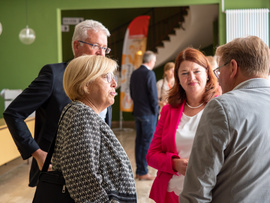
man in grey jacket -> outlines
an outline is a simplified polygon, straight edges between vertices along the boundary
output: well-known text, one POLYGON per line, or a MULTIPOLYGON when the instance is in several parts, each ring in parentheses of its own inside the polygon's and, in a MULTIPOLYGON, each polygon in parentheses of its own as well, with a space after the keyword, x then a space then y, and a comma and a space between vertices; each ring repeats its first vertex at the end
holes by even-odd
POLYGON ((270 194, 269 190, 270 186, 270 130, 269 126, 270 114, 270 83, 268 79, 270 60, 270 52, 268 46, 259 38, 254 36, 250 36, 245 38, 238 38, 228 43, 217 48, 216 53, 219 66, 215 71, 224 94, 210 101, 205 108, 198 127, 194 141, 192 150, 187 169, 184 185, 184 189, 179 198, 180 203, 193 202, 238 203, 270 202, 270 194))

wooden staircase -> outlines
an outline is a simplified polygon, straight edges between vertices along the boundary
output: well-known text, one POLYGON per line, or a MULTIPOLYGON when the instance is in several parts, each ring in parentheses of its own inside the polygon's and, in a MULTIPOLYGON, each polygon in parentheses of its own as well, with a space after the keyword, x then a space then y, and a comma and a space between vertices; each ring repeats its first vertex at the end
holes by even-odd
POLYGON ((209 5, 195 5, 189 6, 188 13, 184 17, 184 21, 180 24, 181 28, 174 28, 175 32, 174 34, 168 34, 169 39, 163 41, 163 46, 157 46, 157 52, 156 57, 157 55, 156 67, 158 67, 169 61, 174 61, 176 57, 181 51, 187 47, 191 47, 199 49, 202 49, 211 45, 214 44, 214 22, 216 22, 218 18, 218 5, 213 4, 209 5))
MULTIPOLYGON (((217 36, 213 36, 213 26, 214 22, 217 22, 218 16, 218 4, 211 4, 209 5, 192 5, 188 7, 174 7, 166 9, 168 13, 164 12, 164 8, 152 8, 142 15, 147 15, 151 16, 149 26, 147 44, 147 50, 151 50, 155 52, 157 57, 156 66, 154 67, 159 67, 170 61, 174 61, 176 56, 185 48, 189 46, 200 49, 212 45, 215 37, 217 38, 217 36)), ((112 31, 111 37, 109 39, 109 45, 112 49, 111 57, 118 60, 119 64, 121 64, 122 52, 125 33, 129 23, 112 31)))

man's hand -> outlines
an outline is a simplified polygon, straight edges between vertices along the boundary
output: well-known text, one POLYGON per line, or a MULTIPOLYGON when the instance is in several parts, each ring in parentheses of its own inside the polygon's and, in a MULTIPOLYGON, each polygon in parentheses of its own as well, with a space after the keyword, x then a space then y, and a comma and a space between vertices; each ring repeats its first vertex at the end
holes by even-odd
MULTIPOLYGON (((44 151, 40 149, 37 150, 31 155, 36 159, 39 169, 42 170, 42 168, 46 159, 47 155, 47 152, 44 151)), ((50 163, 48 170, 49 171, 53 170, 52 169, 52 165, 50 163)))

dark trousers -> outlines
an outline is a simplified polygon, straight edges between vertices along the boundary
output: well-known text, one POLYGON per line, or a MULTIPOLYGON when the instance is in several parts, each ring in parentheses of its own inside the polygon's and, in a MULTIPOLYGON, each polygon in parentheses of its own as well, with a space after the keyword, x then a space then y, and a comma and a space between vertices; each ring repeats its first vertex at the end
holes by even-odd
POLYGON ((136 167, 137 165, 136 174, 139 175, 144 175, 148 173, 146 157, 150 144, 152 140, 153 136, 156 126, 157 119, 157 115, 145 115, 147 116, 143 116, 135 117, 136 125, 136 134, 135 151, 136 167))

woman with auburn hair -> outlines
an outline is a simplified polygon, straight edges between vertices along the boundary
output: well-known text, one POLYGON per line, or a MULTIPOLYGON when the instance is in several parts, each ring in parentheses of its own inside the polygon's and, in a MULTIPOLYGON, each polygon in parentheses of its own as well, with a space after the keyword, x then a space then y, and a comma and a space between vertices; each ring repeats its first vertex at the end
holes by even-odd
POLYGON ((158 170, 157 176, 152 186, 150 194, 150 198, 159 203, 171 202, 170 203, 178 202, 178 196, 182 190, 186 168, 188 163, 188 159, 191 151, 193 141, 199 121, 205 107, 210 100, 217 95, 217 80, 207 59, 199 50, 191 48, 185 48, 177 57, 175 63, 175 70, 174 72, 175 84, 169 92, 168 100, 168 104, 163 107, 161 112, 161 116, 158 122, 154 136, 147 154, 147 161, 150 166, 158 170))

